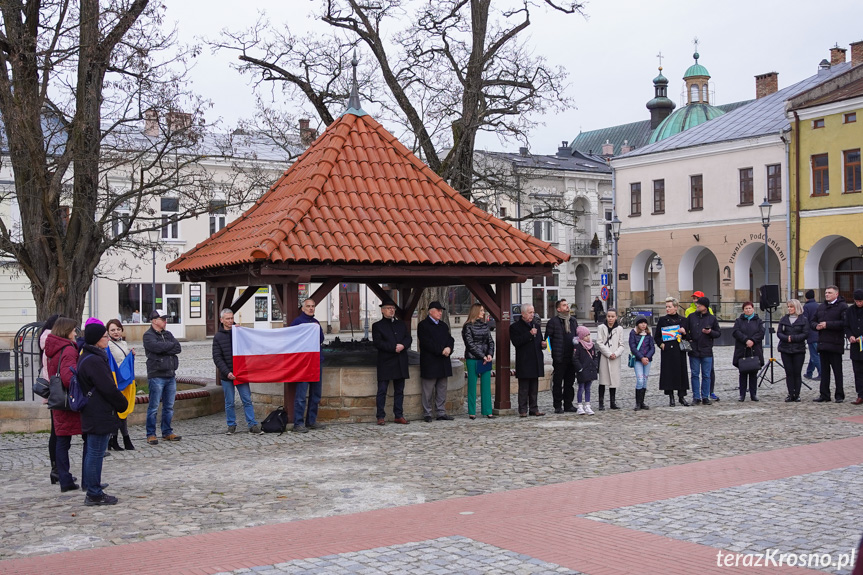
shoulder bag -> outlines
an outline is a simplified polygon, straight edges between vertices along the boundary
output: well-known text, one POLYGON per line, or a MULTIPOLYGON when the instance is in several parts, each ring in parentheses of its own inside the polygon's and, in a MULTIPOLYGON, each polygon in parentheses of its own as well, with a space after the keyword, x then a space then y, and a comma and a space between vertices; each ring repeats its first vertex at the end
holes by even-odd
MULTIPOLYGON (((62 356, 58 364, 57 373, 50 377, 49 386, 49 394, 47 398, 47 407, 51 409, 71 411, 67 389, 64 388, 60 374, 60 366, 62 362, 62 356)), ((62 350, 57 354, 62 355, 62 350)))
MULTIPOLYGON (((636 356, 631 352, 630 352, 628 360, 628 367, 633 368, 634 368, 636 361, 636 356)), ((640 349, 640 347, 645 339, 646 335, 642 335, 640 339, 636 349, 640 349)))
POLYGON ((747 348, 744 356, 738 362, 738 368, 740 373, 748 373, 758 371, 761 366, 759 358, 755 356, 751 348, 747 348))

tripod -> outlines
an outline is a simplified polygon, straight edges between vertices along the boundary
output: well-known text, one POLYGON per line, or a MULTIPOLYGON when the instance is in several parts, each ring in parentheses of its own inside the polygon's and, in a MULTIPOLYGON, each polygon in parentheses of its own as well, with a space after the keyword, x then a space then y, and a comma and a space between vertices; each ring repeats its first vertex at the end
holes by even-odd
MULTIPOLYGON (((760 388, 765 379, 769 370, 769 382, 772 386, 775 382, 774 373, 774 363, 777 364, 784 369, 784 367, 780 361, 774 357, 773 344, 773 335, 775 332, 772 325, 772 313, 778 308, 774 307, 767 307, 766 310, 768 314, 768 322, 767 339, 770 352, 769 360, 765 362, 765 364, 758 373, 758 387, 760 388)), ((784 375, 780 380, 784 379, 784 375)))

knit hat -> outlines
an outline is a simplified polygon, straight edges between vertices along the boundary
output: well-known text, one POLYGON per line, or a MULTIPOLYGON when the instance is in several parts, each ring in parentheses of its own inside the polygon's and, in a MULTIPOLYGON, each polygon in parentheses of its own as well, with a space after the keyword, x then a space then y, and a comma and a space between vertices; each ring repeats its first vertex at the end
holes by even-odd
POLYGON ((84 333, 84 339, 87 344, 92 345, 96 345, 98 342, 104 335, 107 331, 104 325, 97 320, 97 322, 92 322, 85 326, 84 333))
POLYGON ((863 301, 863 289, 855 289, 853 293, 853 299, 856 301, 863 301))
POLYGON ((102 321, 97 318, 93 317, 92 317, 85 321, 85 327, 90 325, 92 324, 105 325, 102 321))
POLYGON ((815 291, 810 289, 805 292, 805 297, 808 299, 814 299, 815 297, 815 291))
POLYGON ((642 316, 638 316, 635 322, 636 327, 637 326, 642 323, 647 324, 649 323, 646 317, 642 316))
POLYGON ((696 302, 697 304, 702 305, 705 307, 709 308, 710 304, 709 298, 705 297, 699 297, 696 302))
POLYGON ((585 336, 590 334, 590 330, 586 327, 581 325, 576 328, 576 332, 577 336, 579 339, 583 339, 585 336))

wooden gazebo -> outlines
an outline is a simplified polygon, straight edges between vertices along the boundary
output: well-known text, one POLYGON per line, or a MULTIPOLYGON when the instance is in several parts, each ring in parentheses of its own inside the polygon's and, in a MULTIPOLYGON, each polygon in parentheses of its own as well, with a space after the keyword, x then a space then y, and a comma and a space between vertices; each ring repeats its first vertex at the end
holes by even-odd
MULTIPOLYGON (((496 338, 497 343, 495 409, 510 409, 510 377, 509 332, 512 284, 550 274, 555 266, 569 259, 569 255, 484 212, 453 189, 384 128, 356 105, 335 121, 250 209, 229 225, 167 265, 169 271, 178 272, 184 281, 208 283, 217 290, 217 309, 230 308, 236 311, 262 286, 271 286, 287 324, 298 316, 299 283, 321 284, 310 297, 318 303, 342 281, 362 283, 380 297, 387 297, 382 282, 398 289, 398 317, 409 323, 424 288, 433 286, 466 285, 497 321, 496 338), (237 286, 247 286, 237 298, 237 286)), ((285 384, 285 407, 293 405, 293 386, 285 384)))

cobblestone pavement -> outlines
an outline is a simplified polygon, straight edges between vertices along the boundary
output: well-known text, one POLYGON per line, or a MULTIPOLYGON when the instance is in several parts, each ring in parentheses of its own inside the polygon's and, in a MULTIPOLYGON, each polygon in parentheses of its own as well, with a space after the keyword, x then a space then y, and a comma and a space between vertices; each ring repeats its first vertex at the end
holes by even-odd
MULTIPOLYGON (((738 486, 644 504, 590 513, 584 517, 654 534, 713 547, 735 553, 756 554, 774 550, 784 554, 807 555, 814 553, 829 555, 834 562, 843 554, 852 554, 860 541, 861 525, 859 508, 848 503, 856 501, 863 490, 863 466, 850 466, 845 468, 819 472, 778 480, 738 486)), ((822 567, 817 567, 829 573, 849 573, 851 569, 835 569, 836 565, 822 567)))
POLYGON ((420 575, 448 575, 454 572, 453 565, 458 565, 457 572, 466 575, 525 575, 558 573, 572 575, 579 575, 578 572, 464 537, 454 536, 407 544, 288 562, 220 573, 215 575, 239 575, 243 574, 260 575, 328 575, 410 573, 420 575))
MULTIPOLYGON (((184 437, 182 442, 146 446, 143 427, 131 427, 138 450, 114 454, 106 460, 102 480, 112 485, 106 491, 121 498, 118 507, 84 507, 82 494, 63 494, 48 482, 47 434, 5 434, 0 437, 0 470, 5 478, 0 500, 6 520, 0 526, 0 560, 338 515, 620 474, 859 436, 863 427, 840 418, 863 414, 863 410, 849 404, 812 404, 816 393, 805 390, 803 403, 784 404, 784 383, 763 384, 760 403, 736 402, 736 373, 730 366, 730 348, 718 349, 718 392, 723 400, 710 406, 670 408, 656 388, 659 366, 655 363, 649 385, 650 411, 633 412, 634 378, 626 367, 618 397, 623 409, 589 416, 551 415, 551 393, 540 393, 540 407, 550 414, 539 418, 504 417, 471 421, 464 415, 451 422, 413 422, 409 425, 338 424, 306 435, 224 435, 224 415, 175 422, 175 430, 184 437)), ((859 522, 837 514, 834 504, 812 505, 811 501, 847 501, 860 492, 860 467, 814 475, 797 484, 742 487, 686 499, 684 518, 694 526, 726 521, 730 530, 747 533, 742 508, 769 502, 763 514, 751 519, 757 534, 783 516, 788 518, 774 538, 736 538, 726 547, 724 532, 698 531, 703 544, 736 549, 739 541, 771 542, 788 549, 827 548, 818 527, 859 528, 859 522), (782 510, 783 502, 811 510, 812 518, 782 510)), ((209 341, 185 346, 181 371, 212 376, 209 341)), ((449 540, 424 542, 423 554, 451 545, 475 550, 476 541, 449 540)), ((681 513, 661 507, 678 503, 656 502, 658 512, 640 505, 646 515, 677 517, 681 513)), ((73 469, 80 471, 80 439, 72 440, 73 469)), ((626 513, 591 518, 626 522, 626 513)), ((850 366, 846 360, 846 390, 854 389, 850 366)), ((662 536, 675 537, 674 522, 663 527, 662 536)), ((530 557, 516 556, 526 570, 532 568, 530 557)), ((641 530, 641 522, 627 526, 641 530)))

